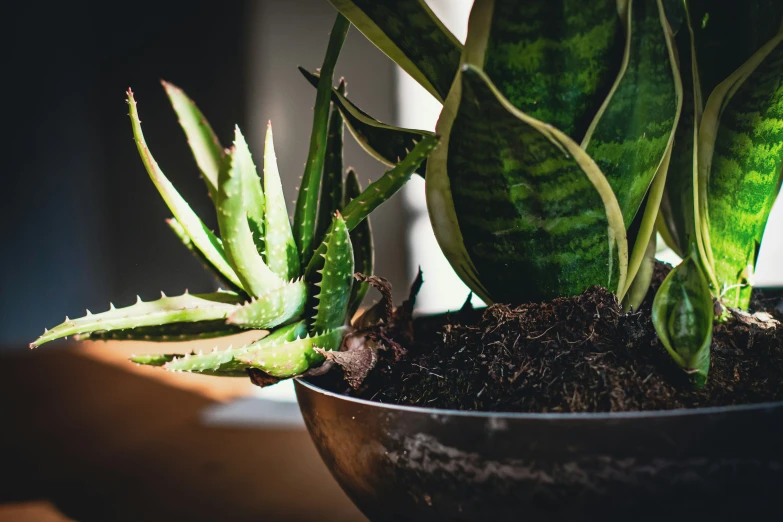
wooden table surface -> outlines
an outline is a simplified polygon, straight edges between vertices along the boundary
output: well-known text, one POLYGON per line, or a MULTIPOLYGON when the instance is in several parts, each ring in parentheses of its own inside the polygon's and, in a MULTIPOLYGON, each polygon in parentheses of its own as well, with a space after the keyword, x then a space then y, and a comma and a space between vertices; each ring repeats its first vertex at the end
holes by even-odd
POLYGON ((215 428, 201 425, 198 418, 203 408, 248 389, 241 381, 217 385, 218 392, 209 392, 212 380, 185 381, 184 388, 145 372, 95 358, 90 349, 69 346, 0 355, 0 395, 3 406, 0 438, 0 520, 159 521, 366 521, 328 473, 305 430, 215 428), (42 518, 49 511, 52 518, 42 518))

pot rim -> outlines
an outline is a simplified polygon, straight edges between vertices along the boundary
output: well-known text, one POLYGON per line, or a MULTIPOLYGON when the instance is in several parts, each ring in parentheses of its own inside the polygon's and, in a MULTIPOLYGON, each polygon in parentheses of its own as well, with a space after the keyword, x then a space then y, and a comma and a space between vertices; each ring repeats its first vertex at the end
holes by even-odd
POLYGON ((495 419, 499 418, 525 420, 560 420, 599 421, 611 419, 629 419, 698 416, 705 415, 725 414, 783 408, 783 401, 724 406, 716 406, 700 408, 685 408, 666 410, 634 411, 623 412, 569 413, 490 412, 431 408, 384 403, 352 397, 329 391, 314 385, 303 378, 298 377, 293 379, 296 385, 326 396, 364 406, 396 411, 432 415, 482 418, 487 419, 495 419))

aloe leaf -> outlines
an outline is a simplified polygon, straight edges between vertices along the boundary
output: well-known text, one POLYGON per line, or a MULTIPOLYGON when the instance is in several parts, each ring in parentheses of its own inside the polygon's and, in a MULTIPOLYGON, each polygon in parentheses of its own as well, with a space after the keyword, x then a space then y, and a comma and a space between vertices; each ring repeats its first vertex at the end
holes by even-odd
MULTIPOLYGON (((438 144, 438 138, 434 136, 425 136, 404 159, 377 180, 369 185, 363 192, 343 208, 342 215, 349 231, 357 227, 370 213, 400 190, 411 177, 416 170, 438 144)), ((306 278, 311 278, 315 266, 318 262, 319 257, 325 253, 326 246, 323 242, 310 259, 305 274, 306 278)))
MULTIPOLYGON (((354 270, 368 276, 373 274, 374 264, 374 247, 369 215, 351 231, 350 237, 354 252, 354 270)), ((347 318, 352 318, 360 306, 369 289, 369 283, 362 281, 354 281, 349 300, 347 318)), ((343 205, 346 206, 361 193, 361 186, 356 173, 353 169, 349 169, 346 178, 343 205)))
MULTIPOLYGON (((201 264, 205 268, 209 270, 215 277, 218 283, 224 287, 236 291, 241 292, 240 288, 229 280, 218 271, 214 267, 198 248, 194 244, 181 224, 174 218, 168 218, 166 223, 183 244, 194 256, 201 264)), ((222 247, 222 242, 218 237, 217 242, 222 247)))
MULTIPOLYGON (((630 1, 627 12, 628 34, 621 71, 616 82, 586 134, 582 146, 598 165, 610 183, 620 205, 626 228, 630 227, 656 174, 667 175, 659 170, 667 151, 671 147, 682 104, 682 85, 677 65, 673 39, 661 1, 630 1)), ((649 238, 641 238, 640 250, 644 252, 649 238)), ((651 215, 654 220, 658 210, 656 206, 651 215)))
POLYGON ((306 263, 312 254, 315 231, 320 184, 325 160, 328 134, 328 123, 334 68, 351 23, 339 13, 331 33, 318 84, 308 156, 295 208, 294 219, 294 232, 301 262, 306 263))
POLYGON ((147 326, 156 326, 174 323, 186 323, 221 320, 226 318, 243 300, 239 295, 232 292, 219 292, 207 294, 186 294, 174 297, 163 296, 156 301, 142 302, 139 297, 135 305, 116 309, 112 304, 107 312, 95 314, 88 312, 86 316, 72 320, 68 318, 61 324, 47 331, 29 346, 33 348, 57 339, 79 334, 87 334, 93 332, 123 330, 147 326))
MULTIPOLYGON (((315 238, 315 244, 321 244, 332 222, 333 217, 337 211, 342 210, 343 182, 343 146, 344 126, 343 119, 338 109, 333 105, 330 115, 328 129, 327 148, 318 207, 318 213, 315 238)), ((346 84, 341 80, 338 91, 344 93, 346 84)))
POLYGON ((273 288, 282 286, 284 280, 275 275, 265 263, 258 251, 248 216, 245 196, 250 190, 247 186, 251 180, 255 184, 253 177, 258 178, 249 149, 238 127, 235 134, 235 142, 220 173, 216 202, 218 221, 227 258, 241 281, 243 289, 251 296, 258 297, 273 288))
POLYGON ((239 288, 244 290, 243 284, 228 261, 225 251, 215 234, 210 231, 193 211, 164 174, 150 152, 144 139, 135 100, 131 89, 127 91, 129 110, 135 142, 147 172, 172 213, 193 243, 210 263, 218 271, 239 288))
POLYGON ((434 14, 424 0, 329 0, 334 7, 351 21, 368 39, 427 90, 439 101, 443 102, 450 88, 458 68, 462 46, 434 14))
POLYGON ((445 108, 454 118, 450 121, 442 116, 437 133, 445 139, 430 158, 427 175, 427 198, 430 215, 441 248, 466 284, 484 300, 510 303, 546 300, 562 295, 574 295, 593 285, 601 285, 621 295, 625 285, 628 260, 626 233, 617 201, 606 179, 591 158, 570 138, 558 130, 520 111, 504 98, 485 73, 468 64, 462 69, 461 90, 453 89, 445 108))
POLYGON ((308 288, 303 280, 297 280, 280 287, 270 290, 265 294, 246 303, 231 313, 227 319, 228 323, 246 328, 269 329, 297 318, 303 313, 308 296, 308 288))
MULTIPOLYGON (((349 130, 361 147, 377 160, 389 166, 395 166, 424 136, 434 134, 428 131, 408 129, 392 126, 378 121, 356 106, 342 93, 337 89, 333 89, 332 100, 341 113, 349 130)), ((300 67, 299 70, 312 85, 316 86, 320 75, 316 73, 311 73, 300 67)), ((420 174, 425 171, 425 161, 419 170, 420 174)))
POLYGON ((554 2, 550 0, 477 0, 471 13, 468 41, 466 45, 466 62, 483 70, 503 95, 518 109, 559 129, 577 142, 581 141, 591 121, 609 92, 621 65, 624 38, 623 25, 617 11, 617 0, 566 0, 554 2))
POLYGON ((326 350, 339 350, 346 329, 342 326, 322 333, 293 340, 282 340, 274 342, 268 342, 263 346, 236 356, 237 360, 251 367, 259 369, 275 377, 282 378, 291 377, 302 373, 317 363, 323 361, 323 356, 317 353, 313 348, 320 348, 326 350))
POLYGON ((266 200, 264 234, 266 263, 272 272, 282 279, 290 280, 300 276, 300 261, 289 219, 274 148, 273 137, 271 122, 269 122, 265 139, 264 162, 264 188, 266 200))
POLYGON ((131 359, 135 362, 159 366, 164 357, 170 359, 163 365, 166 370, 177 372, 192 372, 210 375, 229 376, 247 376, 245 371, 249 366, 238 359, 239 356, 248 354, 266 347, 279 345, 287 341, 293 341, 307 336, 307 330, 305 322, 301 321, 280 328, 259 340, 236 348, 232 346, 225 350, 214 349, 210 352, 191 353, 182 355, 168 354, 162 356, 144 356, 131 359), (144 357, 148 358, 149 362, 144 362, 144 357))
POLYGON ((727 306, 748 308, 756 260, 768 217, 783 182, 783 33, 780 33, 716 88, 708 99, 701 122, 699 137, 699 179, 704 185, 709 204, 706 215, 708 230, 707 240, 712 255, 719 296, 727 306))
POLYGON ((313 297, 317 302, 312 322, 311 331, 317 334, 345 325, 349 298, 353 281, 354 265, 354 254, 348 229, 345 220, 338 212, 333 219, 332 224, 324 241, 326 248, 320 263, 320 269, 315 270, 320 276, 320 280, 314 283, 321 291, 313 297))
POLYGON ((187 137, 192 152, 206 184, 210 197, 214 197, 217 192, 218 175, 224 158, 224 152, 219 140, 206 119, 192 100, 177 86, 162 80, 161 82, 178 117, 179 122, 187 137))
POLYGON ((226 324, 224 319, 209 321, 203 321, 192 323, 175 323, 153 326, 146 326, 116 330, 101 330, 75 335, 75 340, 102 340, 106 341, 113 340, 121 341, 126 340, 156 342, 181 342, 208 339, 235 335, 244 331, 240 327, 226 324))
POLYGON ((712 337, 714 312, 709 286, 699 264, 699 254, 694 244, 691 250, 691 254, 672 270, 660 287, 653 302, 652 319, 655 329, 662 344, 678 365, 691 375, 696 385, 700 387, 705 385, 709 368, 710 346, 712 337))

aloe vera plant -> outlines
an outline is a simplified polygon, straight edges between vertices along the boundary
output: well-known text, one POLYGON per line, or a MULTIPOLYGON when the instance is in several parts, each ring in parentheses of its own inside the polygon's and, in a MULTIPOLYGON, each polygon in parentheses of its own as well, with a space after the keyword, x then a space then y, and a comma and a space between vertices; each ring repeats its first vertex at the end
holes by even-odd
MULTIPOLYGON (((219 235, 208 229, 168 180, 146 144, 134 95, 128 89, 127 98, 134 139, 146 170, 174 217, 167 221, 177 237, 223 280, 227 288, 208 294, 184 294, 117 308, 110 304, 109 311, 66 320, 31 343, 31 348, 61 338, 172 341, 228 336, 245 329, 270 331, 249 344, 209 353, 172 354, 135 356, 132 361, 168 369, 223 376, 244 375, 251 367, 278 379, 297 375, 323 360, 322 350, 337 350, 350 327, 349 322, 367 291, 367 283, 354 282, 354 270, 371 275, 374 255, 367 215, 399 189, 425 159, 437 140, 431 135, 409 142, 410 150, 388 172, 362 192, 355 171, 343 174, 343 118, 339 110, 331 107, 333 70, 350 24, 338 14, 320 74, 309 154, 292 224, 289 220, 275 155, 271 122, 266 131, 262 181, 245 139, 237 126, 232 147, 225 149, 201 112, 179 87, 162 82, 185 133, 216 210, 219 235)), ((337 91, 344 94, 344 84, 337 91)))
MULTIPOLYGON (((712 297, 729 306, 747 308, 755 263, 769 211, 781 188, 783 153, 783 4, 773 0, 753 0, 741 4, 703 0, 640 0, 552 1, 476 0, 471 11, 466 42, 460 45, 422 0, 330 0, 360 31, 444 105, 435 131, 442 141, 426 162, 426 192, 429 214, 439 245, 461 279, 486 302, 520 303, 576 294, 596 284, 615 292, 627 308, 639 306, 650 286, 657 230, 685 262, 674 270, 656 295, 653 320, 662 342, 676 361, 702 385, 707 375, 713 314, 712 297)), ((404 153, 399 143, 416 132, 379 124, 336 92, 343 115, 364 115, 351 123, 369 153, 388 159, 404 153)))

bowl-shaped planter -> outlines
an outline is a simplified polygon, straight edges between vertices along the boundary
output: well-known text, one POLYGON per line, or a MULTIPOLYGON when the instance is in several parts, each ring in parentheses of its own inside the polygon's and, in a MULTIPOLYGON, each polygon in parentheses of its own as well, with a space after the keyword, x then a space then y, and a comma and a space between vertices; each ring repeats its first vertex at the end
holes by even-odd
POLYGON ((297 379, 296 389, 301 411, 315 445, 337 481, 363 513, 373 521, 501 520, 550 521, 602 520, 660 520, 671 521, 726 520, 752 514, 776 513, 783 493, 783 402, 721 408, 608 414, 533 414, 470 412, 389 405, 338 395, 297 379))

